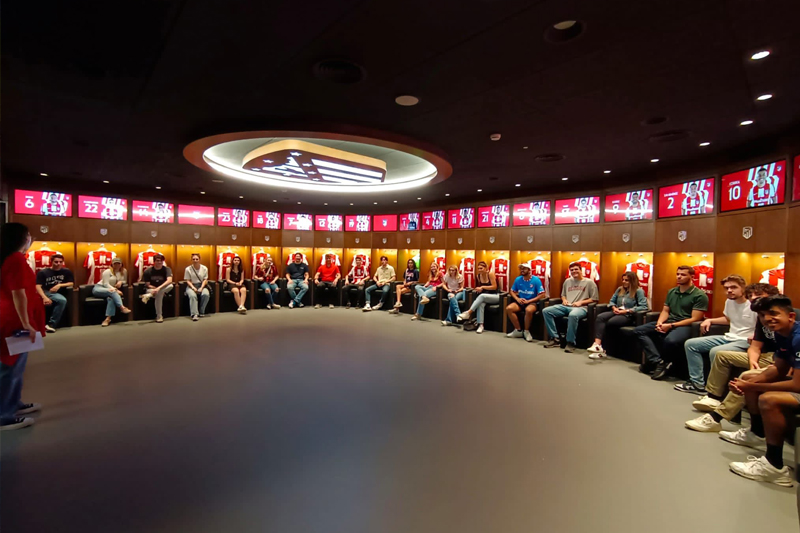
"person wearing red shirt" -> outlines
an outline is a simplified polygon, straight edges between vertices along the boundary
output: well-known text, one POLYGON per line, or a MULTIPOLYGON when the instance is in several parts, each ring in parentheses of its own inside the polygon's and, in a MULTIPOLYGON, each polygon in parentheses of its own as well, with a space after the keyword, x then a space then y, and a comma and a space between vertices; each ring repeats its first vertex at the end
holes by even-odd
POLYGON ((264 290, 267 303, 267 309, 276 309, 282 307, 274 301, 274 296, 280 290, 276 283, 278 276, 277 266, 274 264, 271 256, 267 255, 265 262, 257 266, 254 276, 254 280, 261 283, 260 287, 264 290))
POLYGON ((27 358, 27 352, 14 355, 10 355, 5 339, 21 331, 25 332, 34 343, 37 333, 45 336, 45 313, 43 301, 38 297, 36 287, 36 276, 29 266, 25 255, 30 247, 32 239, 27 227, 18 223, 6 223, 0 231, 0 315, 2 319, 0 323, 0 431, 20 429, 34 424, 34 419, 23 415, 41 410, 41 405, 34 403, 25 404, 20 401, 27 358))
POLYGON ((315 309, 322 308, 322 302, 327 300, 329 308, 333 309, 338 283, 341 276, 339 267, 333 263, 331 254, 325 254, 325 263, 318 268, 315 277, 315 296, 316 302, 315 309))

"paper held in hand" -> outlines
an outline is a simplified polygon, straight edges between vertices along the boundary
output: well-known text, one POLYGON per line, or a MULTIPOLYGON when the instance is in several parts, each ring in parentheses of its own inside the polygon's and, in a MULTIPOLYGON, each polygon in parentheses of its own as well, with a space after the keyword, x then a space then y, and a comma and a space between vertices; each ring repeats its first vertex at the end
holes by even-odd
POLYGON ((44 349, 44 344, 42 336, 40 332, 36 332, 36 340, 32 343, 28 335, 18 337, 12 336, 5 339, 8 349, 10 355, 16 355, 22 353, 44 349))

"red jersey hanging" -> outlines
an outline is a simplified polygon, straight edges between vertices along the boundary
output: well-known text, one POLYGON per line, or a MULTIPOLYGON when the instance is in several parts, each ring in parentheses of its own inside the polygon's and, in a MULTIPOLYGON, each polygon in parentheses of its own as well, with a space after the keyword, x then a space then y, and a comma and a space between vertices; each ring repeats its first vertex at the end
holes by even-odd
POLYGON ((337 266, 341 267, 341 264, 339 255, 335 253, 329 252, 331 253, 326 253, 322 255, 320 262, 320 266, 325 264, 325 260, 326 256, 331 256, 332 260, 331 264, 337 266))
POLYGON ((537 257, 528 262, 532 272, 532 275, 538 277, 542 284, 548 297, 550 296, 551 263, 543 258, 541 257, 537 257))
POLYGON ((348 274, 348 278, 350 283, 357 283, 360 281, 365 280, 368 276, 368 270, 364 267, 362 262, 362 266, 356 266, 354 265, 348 274))
MULTIPOLYGON (((153 258, 160 253, 152 249, 147 250, 139 253, 135 262, 134 267, 138 269, 138 276, 137 280, 141 279, 143 275, 145 269, 151 267, 154 263, 153 258)), ((164 266, 168 266, 166 261, 164 261, 164 266)))
POLYGON ((783 295, 784 291, 784 282, 785 274, 784 263, 780 263, 779 265, 771 269, 763 271, 761 275, 760 283, 767 283, 778 288, 779 292, 783 295))
POLYGON ((257 269, 265 264, 267 258, 272 256, 268 252, 260 251, 253 254, 252 259, 252 266, 254 273, 257 269))
MULTIPOLYGON (((580 264, 583 277, 591 280, 597 282, 600 278, 599 272, 599 268, 597 264, 585 258, 581 258, 575 262, 580 264)), ((564 279, 568 279, 570 276, 569 269, 569 265, 567 268, 566 275, 564 279)))
POLYGON ((42 249, 40 250, 32 251, 28 252, 27 256, 28 264, 35 273, 43 269, 51 267, 52 261, 52 257, 60 252, 47 249, 42 249))
POLYGON ((508 281, 508 259, 502 258, 496 258, 491 261, 490 271, 494 273, 496 278, 499 292, 507 291, 509 286, 508 281))
POLYGON ((218 254, 218 258, 217 262, 218 268, 218 280, 221 281, 226 279, 227 273, 231 265, 232 261, 238 255, 231 251, 226 251, 218 254))
POLYGON ((693 267, 694 269, 693 283, 705 292, 709 301, 708 312, 710 315, 712 308, 712 302, 714 282, 714 267, 710 265, 707 262, 703 261, 701 263, 693 267))
POLYGON ((447 269, 446 260, 444 256, 439 256, 434 259, 434 261, 437 265, 438 266, 440 271, 444 273, 447 269))
MULTIPOLYGON (((293 252, 289 254, 288 253, 286 264, 287 266, 292 263, 294 262, 294 258, 295 254, 300 252, 293 252)), ((307 258, 305 254, 301 253, 302 259, 302 263, 306 264, 307 265, 309 264, 307 258)))
POLYGON ((84 268, 88 270, 88 277, 87 284, 95 284, 100 283, 103 271, 108 270, 111 266, 111 261, 116 257, 116 253, 104 249, 89 252, 86 257, 83 264, 84 268))
POLYGON ((459 270, 462 275, 464 279, 464 286, 467 288, 475 288, 475 259, 472 257, 463 257, 461 261, 459 266, 459 270))
POLYGON ((627 271, 633 272, 638 278, 640 288, 642 289, 649 302, 652 296, 652 265, 643 260, 639 260, 628 264, 625 267, 627 273, 627 271))

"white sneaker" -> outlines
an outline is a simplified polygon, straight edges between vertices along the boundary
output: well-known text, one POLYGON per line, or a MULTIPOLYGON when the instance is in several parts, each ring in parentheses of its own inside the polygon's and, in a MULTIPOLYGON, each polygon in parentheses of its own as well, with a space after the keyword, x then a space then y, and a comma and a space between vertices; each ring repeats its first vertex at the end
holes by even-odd
POLYGON ((294 307, 294 301, 290 301, 288 305, 288 306, 290 309, 294 307))
POLYGON ((484 329, 484 325, 482 324, 478 325, 478 326, 476 330, 476 333, 480 334, 483 333, 484 329))
POLYGON ((764 457, 747 456, 748 462, 732 462, 729 466, 732 472, 748 479, 772 483, 780 486, 789 487, 793 486, 791 475, 788 467, 784 465, 780 470, 775 467, 764 457))
POLYGON ((314 309, 319 309, 323 306, 320 304, 316 304, 314 307, 314 309))
POLYGON ((240 306, 237 311, 241 314, 246 314, 247 312, 246 308, 244 306, 240 306))
POLYGON ((152 297, 152 294, 148 292, 146 292, 146 293, 140 296, 140 298, 142 301, 142 302, 146 304, 152 297))
POLYGON ((507 334, 507 338, 519 338, 523 337, 523 335, 522 331, 514 329, 511 333, 507 334))
POLYGON ((396 309, 402 308, 403 303, 398 302, 396 303, 395 303, 393 307, 396 309))
POLYGON ((427 297, 423 297, 420 301, 421 304, 425 305, 429 303, 430 301, 431 300, 427 297))
POLYGON ((722 403, 706 395, 697 400, 692 403, 693 408, 701 412, 712 412, 722 403))
POLYGON ((197 321, 199 320, 199 316, 197 315, 193 315, 192 318, 193 321, 197 321))
POLYGON ((378 304, 371 309, 375 310, 379 310, 381 309, 383 304, 381 303, 378 304))
POLYGON ((722 429, 721 423, 714 420, 710 414, 706 413, 695 419, 685 422, 685 427, 692 430, 700 432, 720 432, 722 429))
POLYGON ((51 326, 48 323, 45 327, 46 332, 49 333, 55 333, 56 331, 56 329, 51 326))
POLYGON ((272 309, 277 309, 281 308, 281 305, 277 304, 272 304, 272 309))
POLYGON ((524 330, 523 332, 523 336, 526 342, 533 342, 533 339, 531 334, 528 330, 524 330))
POLYGON ((334 305, 333 304, 329 304, 329 309, 334 309, 334 305))
POLYGON ((593 353, 590 353, 588 357, 593 360, 598 360, 607 357, 607 355, 605 351, 601 352, 593 353))
POLYGON ((411 320, 414 321, 419 320, 419 315, 416 315, 416 314, 412 316, 411 320))
POLYGON ((593 343, 591 347, 587 349, 588 352, 593 353, 604 353, 605 351, 602 347, 602 346, 596 343, 593 343))
POLYGON ((470 319, 469 318, 471 313, 470 313, 467 311, 464 312, 457 315, 457 321, 459 322, 470 319))
POLYGON ((733 444, 759 449, 765 445, 765 438, 756 436, 752 431, 746 428, 740 428, 739 430, 731 432, 727 431, 720 431, 718 436, 722 439, 733 444))
POLYGON ((450 325, 450 323, 444 320, 442 320, 441 323, 442 326, 446 326, 450 325))

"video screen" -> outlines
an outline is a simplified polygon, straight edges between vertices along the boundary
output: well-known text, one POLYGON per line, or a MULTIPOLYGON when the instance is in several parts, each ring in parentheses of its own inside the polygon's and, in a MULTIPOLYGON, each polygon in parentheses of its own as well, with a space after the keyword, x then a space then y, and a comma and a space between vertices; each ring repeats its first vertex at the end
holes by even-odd
POLYGON ((419 220, 420 214, 418 213, 407 213, 399 215, 399 231, 416 231, 420 229, 420 224, 419 220))
POLYGON ((445 229, 445 211, 434 211, 430 212, 422 212, 422 230, 441 230, 445 229))
POLYGON ((513 205, 513 226, 537 226, 548 225, 551 219, 550 212, 550 201, 537 201, 513 205))
POLYGON ((448 229, 472 229, 475 225, 474 215, 475 211, 473 207, 469 207, 467 208, 454 209, 448 211, 448 229))
POLYGON ((277 212, 271 212, 253 211, 253 227, 261 229, 273 229, 277 230, 281 229, 281 214, 277 212))
POLYGON ((478 220, 477 224, 478 228, 492 228, 507 227, 509 226, 510 210, 508 205, 497 205, 493 206, 478 207, 478 220))
POLYGON ((83 218, 124 221, 128 219, 128 207, 127 200, 120 198, 104 197, 86 196, 80 195, 78 198, 78 214, 79 218, 83 218))
POLYGON ((217 211, 217 225, 223 227, 229 227, 248 228, 250 225, 250 211, 245 209, 219 208, 217 211))
POLYGON ((663 218, 700 215, 712 213, 714 208, 714 178, 707 178, 659 188, 659 196, 658 217, 663 218))
POLYGON ((182 225, 197 225, 214 226, 214 207, 208 206, 184 205, 179 203, 178 208, 178 223, 182 225))
POLYGON ((314 223, 312 215, 308 214, 283 214, 283 225, 285 230, 294 230, 309 231, 313 229, 314 223))
POLYGON ((343 225, 344 223, 342 215, 333 214, 329 215, 315 215, 315 227, 316 231, 329 231, 338 232, 343 231, 343 225))
POLYGON ((624 193, 607 195, 605 198, 605 209, 604 214, 606 222, 649 220, 653 219, 653 189, 646 189, 644 190, 637 190, 624 193))
POLYGON ((350 232, 368 232, 371 228, 371 215, 347 215, 345 218, 345 231, 350 232))
POLYGON ((720 212, 724 212, 742 209, 762 207, 784 203, 786 161, 779 161, 757 166, 722 176, 721 185, 720 212))
POLYGON ((15 190, 15 214, 40 215, 59 217, 72 217, 72 196, 68 194, 48 191, 39 191, 15 190))
POLYGON ((800 154, 794 158, 793 165, 794 163, 793 172, 793 201, 797 201, 800 200, 800 154))
POLYGON ((149 202, 132 200, 132 220, 141 222, 174 223, 174 205, 166 202, 149 202))
POLYGON ((387 231, 385 232, 393 231, 397 231, 397 215, 374 215, 373 218, 373 231, 380 232, 387 231))
POLYGON ((600 198, 596 196, 592 197, 584 197, 555 200, 555 224, 590 224, 599 222, 599 212, 600 198))

